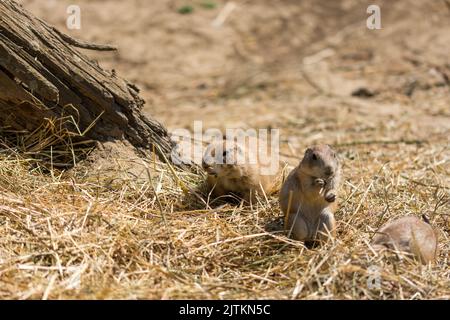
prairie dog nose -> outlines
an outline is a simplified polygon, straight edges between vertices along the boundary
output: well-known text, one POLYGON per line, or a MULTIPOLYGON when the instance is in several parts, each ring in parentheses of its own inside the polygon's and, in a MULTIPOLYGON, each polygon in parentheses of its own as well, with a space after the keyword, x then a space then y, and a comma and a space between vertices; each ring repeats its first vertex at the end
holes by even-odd
POLYGON ((204 163, 203 168, 207 174, 211 175, 215 175, 217 174, 213 167, 209 165, 205 164, 204 163))
POLYGON ((326 166, 325 169, 325 175, 329 176, 333 175, 334 171, 332 167, 330 166, 326 166))
POLYGON ((209 172, 208 171, 212 169, 212 165, 206 161, 204 159, 202 162, 202 167, 205 171, 209 172))

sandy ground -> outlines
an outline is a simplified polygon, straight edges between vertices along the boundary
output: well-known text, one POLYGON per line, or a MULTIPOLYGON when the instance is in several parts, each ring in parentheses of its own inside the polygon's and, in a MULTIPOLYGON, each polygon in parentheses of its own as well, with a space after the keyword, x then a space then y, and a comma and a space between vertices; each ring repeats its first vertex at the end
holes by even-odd
POLYGON ((99 61, 103 67, 116 70, 119 75, 136 83, 147 103, 146 110, 172 130, 178 128, 192 129, 194 121, 203 121, 203 128, 281 128, 283 147, 287 150, 287 141, 291 143, 290 151, 294 157, 308 144, 321 141, 336 145, 372 140, 372 129, 378 127, 384 128, 375 140, 428 140, 448 138, 450 97, 449 93, 450 35, 449 9, 442 0, 423 5, 418 1, 382 2, 382 30, 370 30, 366 28, 367 9, 369 2, 362 1, 314 2, 282 1, 277 6, 268 1, 235 1, 236 7, 220 27, 215 27, 211 24, 224 8, 226 1, 212 1, 213 8, 202 6, 202 2, 176 1, 78 1, 81 11, 81 30, 67 30, 65 23, 67 16, 66 7, 74 1, 31 1, 22 1, 28 9, 74 36, 88 41, 115 44, 120 48, 117 53, 86 53, 99 61), (352 93, 362 88, 376 95, 368 99, 353 97, 352 93), (194 12, 180 15, 178 9, 191 4, 194 12))

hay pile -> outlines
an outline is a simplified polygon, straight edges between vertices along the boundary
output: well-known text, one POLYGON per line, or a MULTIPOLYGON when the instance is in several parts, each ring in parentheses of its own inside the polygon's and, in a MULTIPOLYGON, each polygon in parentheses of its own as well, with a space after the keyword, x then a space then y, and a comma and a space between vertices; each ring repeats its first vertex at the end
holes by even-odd
POLYGON ((448 148, 399 144, 383 145, 383 156, 378 156, 379 161, 370 161, 374 154, 381 153, 379 145, 348 146, 340 150, 344 160, 344 182, 337 214, 338 237, 320 248, 306 249, 302 243, 288 239, 283 232, 270 227, 280 223, 280 213, 276 197, 248 206, 208 202, 202 184, 202 174, 182 172, 154 159, 145 162, 128 154, 106 150, 110 157, 102 162, 82 163, 74 170, 62 172, 55 169, 46 169, 11 149, 0 153, 0 298, 39 299, 77 298, 82 299, 140 298, 151 299, 203 298, 210 299, 258 298, 293 299, 450 299, 448 202, 448 148), (419 215, 426 213, 440 234, 440 254, 437 265, 426 266, 396 254, 377 255, 368 245, 375 228, 389 219, 409 214, 419 215), (376 271, 381 274, 379 288, 373 280, 376 271), (381 162, 385 156, 390 162, 381 162))

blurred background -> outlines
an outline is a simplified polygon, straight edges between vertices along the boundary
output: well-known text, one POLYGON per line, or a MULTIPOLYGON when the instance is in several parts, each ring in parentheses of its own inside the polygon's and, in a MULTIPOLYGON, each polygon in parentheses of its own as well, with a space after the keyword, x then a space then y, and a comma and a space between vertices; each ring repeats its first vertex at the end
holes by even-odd
POLYGON ((337 1, 319 0, 312 1, 292 0, 269 1, 173 0, 148 1, 144 0, 20 0, 25 8, 71 35, 83 40, 118 45, 119 51, 111 53, 85 51, 87 55, 97 60, 104 69, 115 69, 118 75, 137 84, 146 103, 145 109, 170 129, 181 128, 192 129, 194 120, 202 120, 204 127, 280 128, 284 153, 288 157, 295 157, 309 143, 326 142, 337 146, 375 140, 404 141, 423 139, 448 142, 450 107, 450 0, 423 1, 417 0, 381 1, 341 0, 337 1), (366 25, 367 7, 372 4, 380 5, 382 30, 369 30, 366 25), (67 30, 67 7, 73 3, 81 7, 81 30, 67 30))

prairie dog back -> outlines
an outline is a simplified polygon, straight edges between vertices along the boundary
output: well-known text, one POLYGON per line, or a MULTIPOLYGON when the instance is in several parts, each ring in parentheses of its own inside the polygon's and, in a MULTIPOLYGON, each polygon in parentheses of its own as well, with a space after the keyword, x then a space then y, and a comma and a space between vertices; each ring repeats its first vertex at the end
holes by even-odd
POLYGON ((412 254, 423 263, 434 262, 437 255, 437 236, 431 225, 414 216, 406 216, 387 223, 380 228, 371 242, 375 249, 381 249, 384 247, 405 252, 412 254))

